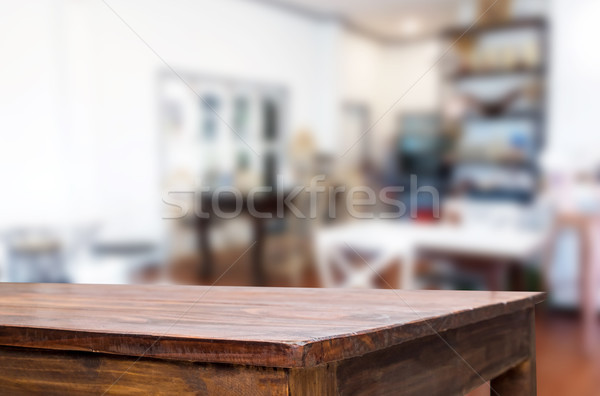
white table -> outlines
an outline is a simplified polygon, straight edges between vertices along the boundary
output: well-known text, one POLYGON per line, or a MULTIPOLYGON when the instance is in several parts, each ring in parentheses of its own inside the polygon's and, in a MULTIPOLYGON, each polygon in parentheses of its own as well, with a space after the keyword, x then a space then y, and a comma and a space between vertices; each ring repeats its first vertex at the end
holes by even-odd
POLYGON ((320 230, 315 237, 317 263, 324 286, 369 287, 379 272, 395 262, 400 262, 401 286, 405 289, 414 288, 414 268, 415 258, 420 250, 427 249, 452 253, 474 255, 519 261, 524 261, 540 250, 549 234, 541 230, 537 231, 514 227, 493 227, 489 225, 476 225, 472 224, 458 225, 439 223, 421 223, 393 220, 364 220, 320 230), (360 254, 367 252, 375 254, 373 259, 367 260, 368 266, 358 269, 351 265, 340 252, 340 248, 347 250, 351 249, 360 254), (346 275, 346 280, 341 284, 335 284, 330 266, 331 262, 346 275))

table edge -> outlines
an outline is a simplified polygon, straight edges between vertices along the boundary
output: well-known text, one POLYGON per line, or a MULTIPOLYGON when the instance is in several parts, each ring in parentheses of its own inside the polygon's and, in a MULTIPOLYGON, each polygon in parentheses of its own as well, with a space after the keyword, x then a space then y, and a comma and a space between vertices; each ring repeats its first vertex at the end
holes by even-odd
POLYGON ((363 355, 416 339, 531 308, 545 300, 546 293, 538 292, 527 297, 512 301, 493 304, 414 321, 400 324, 384 326, 361 331, 299 342, 226 340, 173 336, 162 336, 132 333, 117 333, 24 326, 0 325, 0 346, 112 354, 127 356, 210 363, 234 364, 267 367, 292 368, 310 367, 363 355))

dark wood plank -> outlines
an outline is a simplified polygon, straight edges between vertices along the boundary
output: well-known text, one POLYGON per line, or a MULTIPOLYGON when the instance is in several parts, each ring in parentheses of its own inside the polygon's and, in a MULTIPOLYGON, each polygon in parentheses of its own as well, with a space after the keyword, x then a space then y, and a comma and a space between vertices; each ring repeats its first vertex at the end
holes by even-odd
POLYGON ((271 367, 309 367, 362 355, 429 335, 530 308, 544 297, 539 293, 432 291, 354 290, 163 286, 130 286, 45 284, 0 284, 0 345, 65 350, 90 351, 124 355, 219 363, 244 364, 271 367))
POLYGON ((536 350, 535 331, 533 331, 535 327, 535 322, 534 313, 530 311, 529 316, 530 327, 532 330, 529 334, 529 358, 492 380, 491 385, 499 395, 529 396, 533 396, 537 394, 536 360, 536 350))
POLYGON ((337 395, 336 363, 332 363, 308 368, 293 368, 288 370, 289 392, 289 396, 312 396, 316 395, 323 396, 332 396, 337 395))
POLYGON ((285 369, 169 361, 143 358, 136 362, 136 358, 85 352, 72 352, 54 351, 20 348, 0 347, 0 395, 100 395, 106 393, 106 395, 212 395, 227 396, 250 395, 275 395, 288 396, 288 374, 285 369))
POLYGON ((537 394, 535 377, 535 359, 528 359, 491 381, 491 385, 500 395, 523 396, 534 396, 537 394))
MULTIPOLYGON (((533 330, 530 326, 531 309, 498 317, 457 329, 449 330, 440 334, 446 342, 436 336, 429 336, 338 363, 336 375, 337 387, 337 395, 386 395, 391 394, 414 395, 462 395, 480 386, 485 382, 500 375, 508 369, 531 359, 530 334, 533 330)), ((511 392, 502 392, 494 388, 501 396, 520 394, 511 392)))
POLYGON ((286 369, 171 361, 148 358, 141 359, 96 353, 55 351, 26 348, 0 347, 0 394, 45 394, 52 395, 75 394, 114 394, 286 395, 291 396, 375 395, 390 394, 416 395, 431 394, 458 395, 465 393, 491 378, 494 391, 501 395, 535 395, 535 376, 531 377, 532 367, 535 373, 535 349, 531 345, 533 330, 530 323, 534 311, 530 309, 498 317, 457 329, 448 330, 440 334, 445 342, 437 336, 428 336, 355 358, 308 368, 296 368, 286 369))

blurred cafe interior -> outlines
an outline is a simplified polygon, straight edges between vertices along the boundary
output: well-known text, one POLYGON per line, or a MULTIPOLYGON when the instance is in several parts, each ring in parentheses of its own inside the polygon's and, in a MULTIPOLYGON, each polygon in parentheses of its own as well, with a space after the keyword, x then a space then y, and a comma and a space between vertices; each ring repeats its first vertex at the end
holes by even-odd
POLYGON ((542 395, 592 395, 600 389, 600 332, 598 323, 600 262, 600 139, 596 106, 600 84, 600 54, 598 50, 600 3, 594 0, 219 0, 106 0, 34 0, 26 2, 2 2, 0 16, 0 118, 3 132, 0 147, 2 201, 0 208, 0 280, 9 282, 125 283, 486 290, 539 290, 549 292, 546 302, 538 307, 538 389, 542 395))

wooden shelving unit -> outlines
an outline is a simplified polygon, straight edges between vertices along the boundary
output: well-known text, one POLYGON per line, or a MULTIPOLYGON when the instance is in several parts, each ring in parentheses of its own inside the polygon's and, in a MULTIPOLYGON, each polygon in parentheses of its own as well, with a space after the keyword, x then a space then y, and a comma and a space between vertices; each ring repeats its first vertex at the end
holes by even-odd
POLYGON ((548 24, 545 18, 539 17, 534 17, 530 18, 520 18, 495 22, 474 26, 468 29, 468 26, 454 27, 446 30, 443 34, 446 38, 452 38, 477 36, 488 33, 526 28, 530 27, 537 29, 547 29, 548 24))
POLYGON ((540 66, 534 67, 526 67, 510 69, 495 69, 468 71, 461 71, 447 74, 446 78, 456 80, 472 78, 483 78, 506 77, 518 75, 519 76, 544 76, 546 72, 545 68, 540 66))
POLYGON ((467 192, 474 195, 503 199, 527 200, 534 195, 538 184, 537 158, 545 139, 545 124, 547 37, 548 25, 544 18, 528 18, 487 22, 470 28, 453 28, 443 32, 443 38, 453 47, 443 63, 444 102, 446 107, 460 109, 452 114, 445 110, 443 117, 444 130, 454 137, 452 184, 466 186, 467 192), (485 181, 485 187, 479 186, 477 181, 468 182, 469 167, 485 181), (503 179, 507 184, 490 187, 489 180, 503 179), (510 185, 511 173, 521 184, 510 185), (527 188, 523 186, 523 180, 531 180, 527 188), (489 178, 481 177, 483 172, 489 172, 489 178), (486 152, 494 153, 486 158, 486 152))

